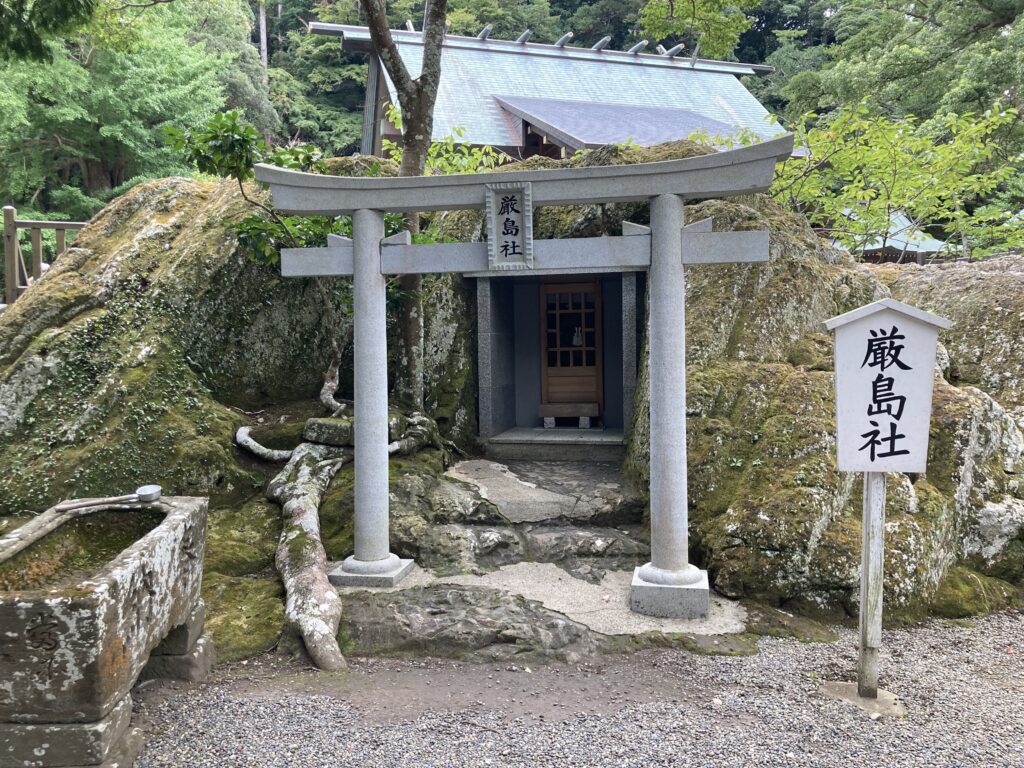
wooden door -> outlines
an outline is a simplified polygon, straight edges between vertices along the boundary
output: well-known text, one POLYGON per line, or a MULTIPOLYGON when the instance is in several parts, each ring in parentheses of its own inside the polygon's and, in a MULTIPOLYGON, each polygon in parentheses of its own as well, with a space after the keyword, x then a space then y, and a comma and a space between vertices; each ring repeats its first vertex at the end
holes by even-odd
POLYGON ((546 283, 541 286, 541 360, 542 383, 541 416, 599 416, 603 405, 602 368, 601 309, 599 283, 595 281, 546 283))

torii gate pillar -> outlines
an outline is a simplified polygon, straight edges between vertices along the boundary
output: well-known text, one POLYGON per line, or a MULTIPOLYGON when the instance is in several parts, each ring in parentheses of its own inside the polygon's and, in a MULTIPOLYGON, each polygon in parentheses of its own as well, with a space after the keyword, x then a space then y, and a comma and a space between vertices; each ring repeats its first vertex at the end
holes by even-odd
POLYGON ((329 575, 331 582, 339 586, 393 587, 409 569, 414 561, 400 558, 389 550, 389 488, 386 278, 381 271, 381 243, 384 236, 384 215, 381 211, 361 209, 353 212, 353 261, 355 441, 355 502, 354 553, 329 575))
POLYGON ((642 614, 665 617, 694 618, 707 616, 709 608, 709 575, 688 562, 688 513, 686 428, 685 281, 682 255, 684 218, 684 201, 678 195, 666 194, 651 199, 651 261, 649 275, 649 349, 651 561, 635 570, 630 593, 631 610, 642 614))

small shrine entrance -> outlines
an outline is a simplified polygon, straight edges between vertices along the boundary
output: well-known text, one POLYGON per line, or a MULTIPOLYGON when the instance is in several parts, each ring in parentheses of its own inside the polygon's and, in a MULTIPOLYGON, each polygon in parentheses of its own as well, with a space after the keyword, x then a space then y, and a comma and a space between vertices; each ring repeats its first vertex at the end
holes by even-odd
POLYGON ((541 396, 539 412, 547 427, 554 427, 558 418, 578 418, 581 427, 590 427, 590 420, 599 418, 603 411, 603 389, 602 382, 603 362, 602 313, 600 285, 596 277, 585 281, 548 280, 540 285, 541 347, 541 396))

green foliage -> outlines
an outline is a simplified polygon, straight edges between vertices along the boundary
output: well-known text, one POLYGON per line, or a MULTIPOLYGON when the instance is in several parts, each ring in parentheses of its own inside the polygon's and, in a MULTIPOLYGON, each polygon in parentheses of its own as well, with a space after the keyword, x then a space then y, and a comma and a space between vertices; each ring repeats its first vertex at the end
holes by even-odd
MULTIPOLYGON (((508 156, 490 146, 475 146, 459 140, 464 133, 464 128, 457 127, 454 135, 450 135, 439 141, 432 143, 428 150, 425 175, 441 175, 475 173, 490 170, 510 160, 508 156)), ((391 140, 383 140, 383 154, 399 164, 402 160, 402 147, 391 140)), ((401 132, 402 126, 401 110, 390 104, 387 111, 388 120, 401 132)))
POLYGON ((356 4, 329 4, 307 1, 287 3, 280 20, 273 19, 271 33, 271 66, 268 73, 271 100, 283 123, 281 130, 288 141, 314 143, 326 153, 333 155, 349 154, 358 148, 362 127, 361 113, 367 69, 364 56, 344 51, 336 38, 310 34, 297 22, 296 14, 313 15, 325 22, 360 24, 356 4))
MULTIPOLYGON (((1024 80, 1024 0, 932 0, 925 5, 909 0, 842 0, 826 3, 798 0, 792 4, 798 26, 790 27, 775 8, 785 0, 772 0, 765 5, 772 9, 762 21, 774 28, 749 32, 749 47, 741 42, 741 53, 758 51, 759 35, 767 62, 780 68, 768 79, 771 102, 791 120, 808 111, 822 113, 864 101, 872 112, 897 119, 914 115, 924 122, 936 115, 980 113, 1001 98, 1018 110, 1021 106, 1020 83, 1024 80), (776 32, 780 27, 807 31, 803 38, 786 40, 776 32), (790 49, 773 57, 775 50, 786 45, 790 49)), ((1019 126, 1008 138, 1014 148, 1024 146, 1024 133, 1019 126)))
POLYGON ((181 173, 185 167, 163 140, 165 127, 184 128, 202 123, 229 101, 229 82, 238 78, 238 57, 247 51, 248 11, 244 0, 176 0, 172 4, 117 10, 113 0, 101 0, 92 20, 69 38, 46 42, 51 59, 49 63, 31 61, 0 63, 0 199, 21 203, 28 201, 44 210, 69 205, 82 217, 106 200, 110 191, 137 177, 156 177, 181 173), (71 188, 82 192, 72 197, 71 188))
POLYGON ((296 170, 322 172, 324 168, 319 150, 308 146, 273 148, 268 146, 255 128, 244 120, 239 110, 214 114, 207 123, 196 128, 180 129, 172 128, 167 131, 169 144, 200 172, 237 181, 244 197, 268 216, 252 215, 239 222, 236 230, 240 245, 254 261, 274 266, 278 264, 281 247, 307 247, 324 245, 328 234, 350 232, 350 223, 340 218, 322 217, 281 217, 262 203, 249 197, 244 183, 252 178, 256 163, 266 163, 296 170))
POLYGON ((645 33, 658 40, 681 39, 692 49, 698 42, 704 55, 715 58, 729 57, 733 52, 742 33, 751 27, 753 20, 744 12, 757 6, 759 0, 692 0, 688 2, 673 0, 648 0, 641 13, 639 21, 645 33))
POLYGON ((240 113, 236 109, 227 112, 215 114, 206 124, 195 129, 171 127, 166 132, 173 147, 184 154, 185 158, 202 173, 243 181, 252 177, 254 165, 267 155, 267 148, 259 134, 251 124, 244 122, 240 113))
POLYGON ((577 42, 581 45, 591 45, 606 35, 611 36, 610 48, 621 50, 627 48, 640 39, 638 24, 639 15, 644 5, 644 0, 571 0, 567 2, 556 0, 552 5, 562 18, 561 30, 573 30, 577 42))
POLYGON ((829 228, 838 241, 855 253, 871 241, 887 241, 892 213, 901 212, 909 218, 913 232, 925 226, 941 226, 953 243, 964 245, 975 255, 1024 246, 1024 222, 1011 219, 1013 211, 982 204, 1003 186, 1015 180, 1024 156, 1005 161, 999 156, 1006 133, 1017 122, 1016 110, 994 109, 979 116, 947 114, 920 125, 913 117, 895 121, 871 113, 866 105, 838 110, 825 121, 816 122, 817 115, 809 114, 793 128, 798 142, 809 154, 791 158, 779 167, 773 189, 775 197, 796 210, 803 211, 815 225, 829 228))
POLYGON ((95 10, 96 0, 0 0, 0 58, 28 59, 40 61, 50 60, 51 52, 46 42, 51 36, 69 31, 87 22, 95 10))

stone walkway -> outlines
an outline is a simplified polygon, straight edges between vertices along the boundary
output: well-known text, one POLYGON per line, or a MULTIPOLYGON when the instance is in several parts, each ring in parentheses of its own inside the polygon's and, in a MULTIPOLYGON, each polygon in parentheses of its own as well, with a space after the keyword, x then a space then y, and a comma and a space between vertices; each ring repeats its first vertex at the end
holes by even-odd
MULTIPOLYGON (((605 635, 637 635, 650 632, 708 635, 738 634, 745 631, 746 610, 738 603, 713 594, 710 618, 701 620, 662 619, 636 614, 629 609, 628 600, 632 571, 608 571, 597 584, 578 577, 552 563, 523 562, 500 568, 487 574, 437 577, 417 566, 396 588, 374 591, 395 593, 417 588, 445 584, 469 587, 486 587, 540 602, 546 608, 561 614, 597 633, 605 635)), ((362 591, 356 588, 338 588, 343 596, 362 591)))
POLYGON ((511 461, 504 464, 481 459, 474 459, 457 463, 446 473, 449 477, 474 485, 483 497, 494 503, 504 517, 511 523, 541 522, 562 520, 579 522, 596 520, 637 519, 642 512, 642 501, 623 476, 618 464, 602 462, 557 462, 511 461))

